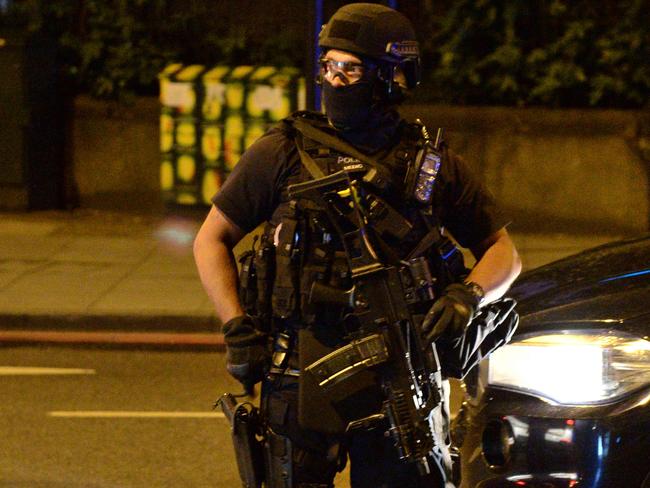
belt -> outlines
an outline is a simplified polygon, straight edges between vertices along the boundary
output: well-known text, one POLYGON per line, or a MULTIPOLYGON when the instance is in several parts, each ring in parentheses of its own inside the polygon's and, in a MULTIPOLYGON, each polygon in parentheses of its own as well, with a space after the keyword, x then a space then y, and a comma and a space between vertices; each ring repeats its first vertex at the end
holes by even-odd
POLYGON ((272 367, 269 371, 269 375, 276 376, 283 376, 300 377, 300 370, 295 368, 288 368, 272 367))

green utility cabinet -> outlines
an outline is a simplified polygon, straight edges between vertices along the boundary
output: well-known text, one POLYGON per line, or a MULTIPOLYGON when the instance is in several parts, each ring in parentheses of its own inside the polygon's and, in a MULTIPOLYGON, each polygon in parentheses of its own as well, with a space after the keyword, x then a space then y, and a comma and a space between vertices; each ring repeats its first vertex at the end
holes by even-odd
POLYGON ((244 150, 271 126, 294 111, 305 108, 305 81, 297 68, 286 68, 241 66, 237 67, 190 65, 172 64, 160 74, 160 99, 161 103, 160 132, 161 163, 160 180, 164 199, 168 204, 198 206, 209 205, 211 198, 237 163, 244 150))

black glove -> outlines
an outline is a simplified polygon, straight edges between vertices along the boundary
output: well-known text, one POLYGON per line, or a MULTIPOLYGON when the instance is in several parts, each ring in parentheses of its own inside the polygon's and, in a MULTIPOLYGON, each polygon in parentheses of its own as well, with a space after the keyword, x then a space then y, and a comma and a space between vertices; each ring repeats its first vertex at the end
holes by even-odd
POLYGON ((270 360, 270 353, 267 334, 261 331, 261 326, 256 318, 245 315, 231 319, 223 325, 224 336, 227 348, 226 367, 229 373, 248 388, 263 379, 270 360))
POLYGON ((432 342, 444 334, 447 339, 453 340, 458 339, 463 333, 474 317, 479 307, 483 295, 475 289, 479 285, 460 283, 455 283, 446 287, 441 297, 436 301, 428 312, 422 324, 422 332, 427 344, 432 342))

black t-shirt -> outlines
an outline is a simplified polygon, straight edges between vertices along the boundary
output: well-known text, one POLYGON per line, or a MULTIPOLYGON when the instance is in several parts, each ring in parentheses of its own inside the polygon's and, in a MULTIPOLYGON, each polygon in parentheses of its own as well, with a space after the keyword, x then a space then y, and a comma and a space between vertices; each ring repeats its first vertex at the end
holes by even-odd
MULTIPOLYGON (((300 171, 301 162, 292 137, 279 126, 270 130, 247 149, 219 192, 211 199, 216 207, 233 223, 246 232, 252 231, 261 223, 270 219, 288 184, 288 178, 300 171)), ((446 150, 435 185, 435 210, 442 224, 463 247, 471 247, 477 244, 508 223, 491 194, 463 159, 450 150, 446 150)))

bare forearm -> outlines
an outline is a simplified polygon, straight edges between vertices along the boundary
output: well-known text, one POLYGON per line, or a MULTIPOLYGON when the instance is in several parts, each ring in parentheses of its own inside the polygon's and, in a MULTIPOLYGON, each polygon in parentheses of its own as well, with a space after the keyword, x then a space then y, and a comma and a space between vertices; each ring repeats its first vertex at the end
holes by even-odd
POLYGON ((239 302, 237 290, 237 270, 232 252, 222 243, 208 243, 197 241, 194 247, 195 259, 202 284, 214 306, 219 319, 224 323, 232 318, 244 314, 239 302))
POLYGON ((224 323, 235 317, 243 315, 243 311, 238 298, 238 282, 237 269, 232 250, 243 234, 240 230, 228 222, 216 208, 213 206, 197 235, 194 242, 194 257, 202 284, 214 306, 219 319, 224 323))
POLYGON ((499 237, 492 245, 487 248, 470 273, 467 279, 480 285, 485 292, 485 298, 486 302, 490 302, 502 297, 510 287, 521 271, 521 262, 518 254, 511 240, 507 234, 499 237))

